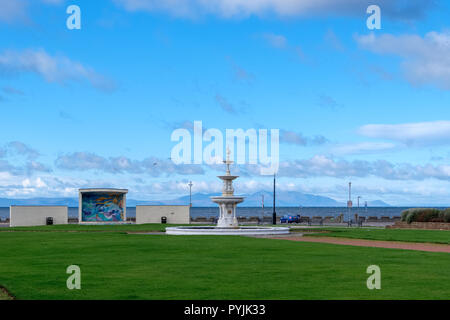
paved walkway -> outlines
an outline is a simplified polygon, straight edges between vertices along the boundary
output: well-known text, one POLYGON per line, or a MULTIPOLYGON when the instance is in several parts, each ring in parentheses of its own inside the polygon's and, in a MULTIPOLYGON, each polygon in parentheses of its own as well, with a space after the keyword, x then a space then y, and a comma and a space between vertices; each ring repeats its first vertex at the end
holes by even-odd
POLYGON ((333 237, 319 237, 288 236, 284 237, 269 237, 275 239, 279 239, 295 241, 307 242, 326 243, 342 245, 360 246, 369 247, 389 248, 409 250, 414 250, 432 252, 443 252, 450 253, 450 245, 441 244, 425 243, 415 243, 391 241, 368 240, 358 239, 341 238, 333 237))

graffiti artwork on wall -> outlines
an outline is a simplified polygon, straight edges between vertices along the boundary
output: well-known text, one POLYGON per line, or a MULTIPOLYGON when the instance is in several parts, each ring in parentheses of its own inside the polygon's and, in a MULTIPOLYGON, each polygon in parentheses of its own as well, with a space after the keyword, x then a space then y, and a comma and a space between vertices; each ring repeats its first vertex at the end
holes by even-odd
POLYGON ((82 199, 82 222, 118 221, 124 221, 124 194, 104 193, 84 193, 82 199))

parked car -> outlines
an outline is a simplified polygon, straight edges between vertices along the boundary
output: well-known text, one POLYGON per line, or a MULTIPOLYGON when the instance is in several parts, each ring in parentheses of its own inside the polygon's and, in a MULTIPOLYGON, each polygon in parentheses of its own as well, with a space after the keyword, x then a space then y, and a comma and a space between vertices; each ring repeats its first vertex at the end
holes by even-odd
POLYGON ((280 218, 280 223, 299 223, 300 221, 300 215, 285 215, 280 218))

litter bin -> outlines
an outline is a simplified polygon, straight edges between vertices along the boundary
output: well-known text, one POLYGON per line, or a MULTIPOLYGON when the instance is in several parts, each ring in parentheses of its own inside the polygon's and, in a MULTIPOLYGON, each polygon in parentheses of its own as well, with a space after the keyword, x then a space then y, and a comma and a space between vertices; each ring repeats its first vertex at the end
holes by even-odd
POLYGON ((166 224, 167 222, 167 217, 163 216, 162 218, 161 216, 161 222, 162 224, 166 224))
POLYGON ((53 218, 51 217, 47 217, 46 220, 46 225, 53 225, 53 218))

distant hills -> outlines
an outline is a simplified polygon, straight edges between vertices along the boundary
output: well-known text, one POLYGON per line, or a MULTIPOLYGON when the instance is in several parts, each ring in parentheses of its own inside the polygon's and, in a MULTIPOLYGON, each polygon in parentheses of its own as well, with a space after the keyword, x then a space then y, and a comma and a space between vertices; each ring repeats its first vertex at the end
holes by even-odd
MULTIPOLYGON (((328 197, 309 194, 293 191, 281 191, 276 193, 276 206, 283 207, 296 207, 300 206, 305 207, 345 207, 347 203, 340 202, 328 197)), ((264 196, 264 203, 266 207, 271 207, 273 204, 273 193, 264 191, 260 191, 252 194, 242 194, 245 198, 244 202, 239 206, 250 207, 261 207, 262 203, 262 196, 264 196)), ((192 202, 194 207, 209 207, 214 206, 209 198, 212 196, 217 196, 217 193, 206 194, 198 193, 193 195, 192 196, 192 202)), ((165 204, 189 204, 189 196, 184 196, 176 199, 162 202, 165 204)), ((373 207, 390 207, 390 205, 380 200, 368 202, 368 206, 373 207)), ((361 206, 364 206, 364 203, 360 203, 361 206)))
POLYGON ((18 199, 0 198, 0 207, 8 207, 12 205, 60 205, 72 207, 78 207, 78 198, 38 198, 22 199, 18 199))
MULTIPOLYGON (((309 194, 293 191, 281 191, 276 193, 276 205, 280 207, 345 207, 346 203, 340 202, 328 197, 309 194)), ((44 198, 16 199, 0 198, 0 207, 8 207, 12 205, 63 205, 71 207, 78 207, 78 198, 44 198)), ((252 194, 242 195, 246 199, 240 206, 249 207, 261 207, 262 201, 264 195, 264 202, 266 207, 271 207, 273 204, 273 194, 265 191, 261 191, 252 194)), ((151 201, 153 200, 146 201, 127 199, 127 206, 132 207, 138 205, 185 205, 189 204, 189 195, 169 200, 151 201)), ((200 193, 192 194, 192 202, 194 207, 211 207, 216 205, 210 199, 211 196, 217 196, 219 193, 212 193, 208 194, 200 193)), ((389 207, 390 205, 380 200, 367 202, 369 207, 389 207)), ((364 201, 359 205, 364 206, 364 201)))

